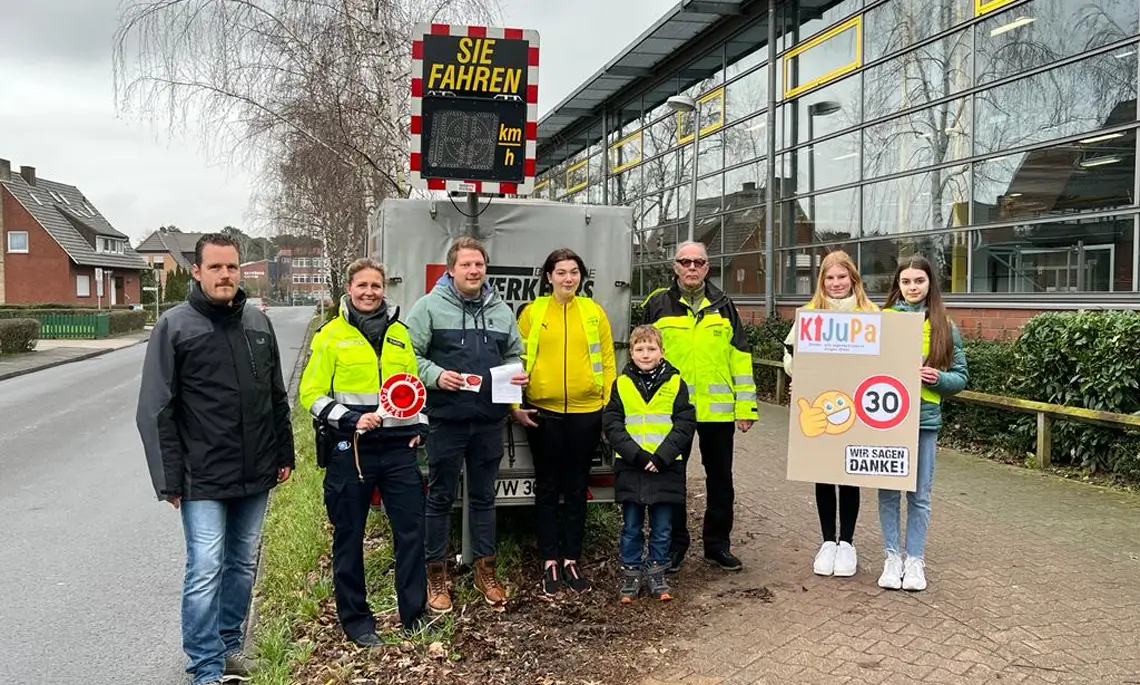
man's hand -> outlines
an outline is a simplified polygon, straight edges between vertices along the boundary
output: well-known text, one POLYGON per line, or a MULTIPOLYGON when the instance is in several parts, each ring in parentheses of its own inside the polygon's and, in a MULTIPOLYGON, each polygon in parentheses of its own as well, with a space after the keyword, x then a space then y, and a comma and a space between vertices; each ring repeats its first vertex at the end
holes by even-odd
POLYGON ((278 484, 283 483, 289 479, 291 475, 292 469, 291 467, 281 467, 278 471, 278 484))
POLYGON ((648 461, 645 466, 645 470, 649 472, 656 473, 659 471, 652 461, 648 461))
POLYGON ((422 443, 422 438, 418 435, 414 435, 410 441, 408 446, 412 448, 418 447, 422 443))
POLYGON ((464 385, 463 379, 460 373, 454 371, 446 370, 441 373, 437 381, 438 388, 449 391, 459 391, 464 385))
POLYGON ((921 379, 924 384, 931 385, 936 384, 940 378, 941 371, 935 368, 927 366, 923 366, 920 370, 921 379))
POLYGON ((510 382, 513 385, 521 387, 525 387, 529 382, 529 378, 527 374, 521 373, 522 374, 517 374, 511 377, 510 382))
POLYGON ((537 422, 531 417, 539 412, 535 409, 526 409, 520 408, 511 410, 512 418, 518 423, 526 427, 532 428, 538 426, 537 422))
POLYGON ((381 425, 381 419, 377 413, 366 413, 361 416, 356 425, 357 430, 368 431, 373 429, 381 425))
POLYGON ((181 497, 176 495, 170 495, 165 498, 168 503, 176 510, 180 509, 181 497))
POLYGON ((746 433, 752 428, 755 423, 755 420, 747 419, 736 420, 737 427, 742 433, 746 433))

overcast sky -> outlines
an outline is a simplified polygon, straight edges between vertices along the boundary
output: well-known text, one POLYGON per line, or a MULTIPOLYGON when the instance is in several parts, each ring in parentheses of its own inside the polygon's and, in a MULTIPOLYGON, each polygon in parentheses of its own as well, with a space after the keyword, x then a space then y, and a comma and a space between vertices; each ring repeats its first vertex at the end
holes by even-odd
MULTIPOLYGON (((166 130, 137 119, 115 116, 111 61, 113 35, 116 27, 118 0, 0 0, 0 157, 10 160, 14 168, 24 165, 36 166, 39 176, 78 186, 116 228, 131 236, 135 244, 160 225, 175 224, 186 230, 216 230, 228 224, 246 228, 251 180, 246 170, 204 152, 201 141, 191 136, 172 137, 166 130)), ((671 8, 677 0, 502 0, 507 25, 538 30, 541 34, 540 111, 544 114, 671 8)))

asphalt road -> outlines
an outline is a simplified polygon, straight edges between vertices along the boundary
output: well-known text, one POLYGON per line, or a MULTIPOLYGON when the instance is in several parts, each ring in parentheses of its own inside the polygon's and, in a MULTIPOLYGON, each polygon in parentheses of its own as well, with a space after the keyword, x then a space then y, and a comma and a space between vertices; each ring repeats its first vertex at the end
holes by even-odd
MULTIPOLYGON (((27 685, 102 685, 116 683, 172 684, 186 682, 180 634, 180 592, 185 560, 180 518, 170 506, 155 500, 134 420, 144 344, 90 359, 0 382, 0 683, 27 685)), ((271 308, 269 314, 277 332, 288 384, 312 308, 271 308)))

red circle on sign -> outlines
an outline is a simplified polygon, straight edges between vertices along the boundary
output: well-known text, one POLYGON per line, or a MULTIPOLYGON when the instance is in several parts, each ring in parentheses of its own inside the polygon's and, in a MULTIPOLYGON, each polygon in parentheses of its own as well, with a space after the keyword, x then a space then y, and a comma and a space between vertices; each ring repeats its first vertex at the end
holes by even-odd
POLYGON ((892 376, 880 374, 865 379, 857 388, 854 399, 857 417, 866 425, 874 429, 885 430, 893 429, 901 424, 909 414, 911 401, 909 391, 900 380, 892 376))
POLYGON ((473 387, 477 387, 481 385, 482 380, 481 376, 474 374, 470 374, 465 377, 466 384, 473 387))
POLYGON ((386 379, 379 394, 380 404, 386 413, 396 418, 409 418, 421 412, 426 402, 426 389, 422 382, 413 374, 397 374, 386 379))

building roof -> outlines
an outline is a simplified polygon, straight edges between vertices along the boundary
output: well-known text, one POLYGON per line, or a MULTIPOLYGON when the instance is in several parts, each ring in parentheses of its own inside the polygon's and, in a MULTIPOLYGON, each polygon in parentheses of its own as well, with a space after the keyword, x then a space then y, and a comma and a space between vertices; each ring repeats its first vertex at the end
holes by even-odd
POLYGON ((146 264, 130 246, 129 238, 111 225, 77 187, 38 177, 32 187, 20 174, 12 173, 8 180, 0 182, 64 250, 77 265, 138 270, 148 268, 146 264), (95 247, 96 237, 107 237, 126 241, 123 254, 98 252, 95 247))
POLYGON ((156 230, 149 236, 136 248, 137 252, 145 254, 170 254, 179 266, 187 270, 191 268, 197 242, 204 233, 189 233, 177 231, 168 231, 156 230))

